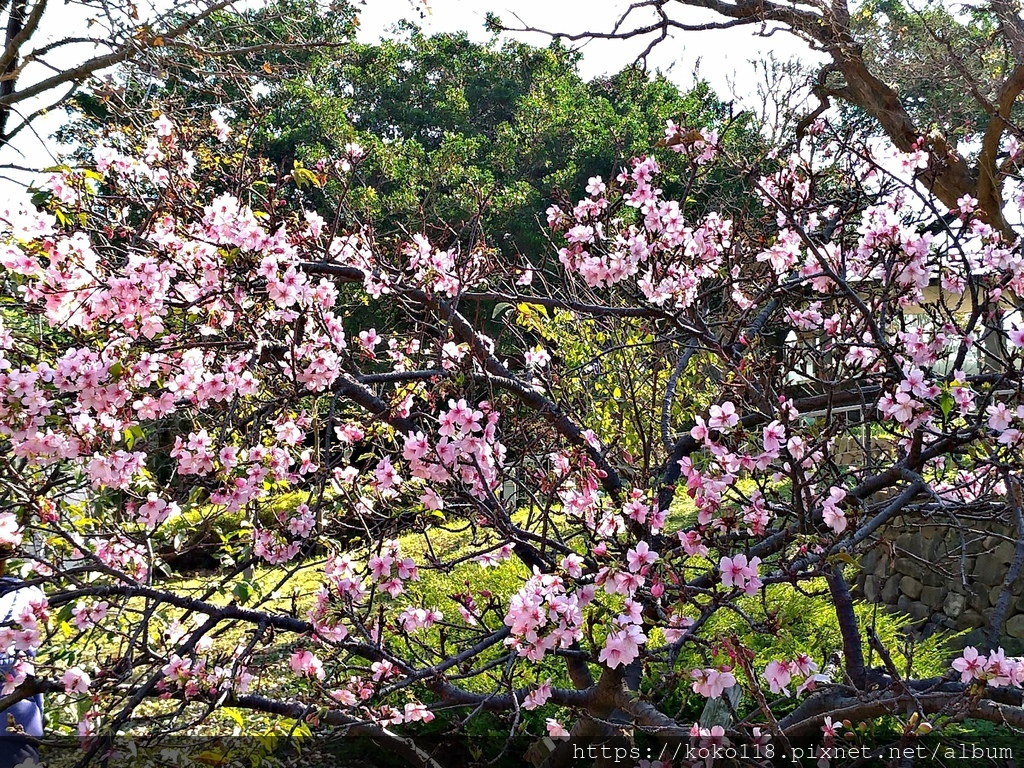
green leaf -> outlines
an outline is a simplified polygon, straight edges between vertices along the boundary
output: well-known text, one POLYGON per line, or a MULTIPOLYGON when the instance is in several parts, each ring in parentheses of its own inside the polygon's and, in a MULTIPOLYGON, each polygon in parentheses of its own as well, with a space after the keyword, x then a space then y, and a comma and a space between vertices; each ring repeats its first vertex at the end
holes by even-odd
POLYGON ((942 392, 938 400, 940 409, 945 417, 948 418, 951 412, 954 401, 953 397, 948 390, 942 392))
POLYGON ((124 432, 124 441, 128 448, 131 449, 135 446, 136 442, 145 438, 145 433, 139 426, 131 426, 124 432))
POLYGON ((320 182, 318 176, 311 171, 300 166, 296 166, 293 170, 293 178, 297 187, 302 188, 306 186, 311 186, 315 188, 320 188, 320 182))
POLYGON ((835 559, 845 564, 850 565, 856 566, 858 564, 858 560, 846 552, 839 552, 835 557, 835 559))
POLYGON ((244 581, 237 583, 232 590, 232 594, 236 602, 240 605, 245 605, 251 598, 253 591, 250 584, 244 581))
POLYGON ((502 302, 497 304, 492 312, 492 320, 497 319, 514 308, 513 304, 506 302, 502 302))
POLYGON ((244 729, 246 724, 242 713, 238 709, 231 707, 225 707, 221 709, 221 713, 226 715, 231 718, 234 723, 240 728, 244 729))
POLYGON ((71 603, 67 603, 61 609, 56 618, 58 622, 64 623, 69 622, 72 616, 73 606, 71 603))

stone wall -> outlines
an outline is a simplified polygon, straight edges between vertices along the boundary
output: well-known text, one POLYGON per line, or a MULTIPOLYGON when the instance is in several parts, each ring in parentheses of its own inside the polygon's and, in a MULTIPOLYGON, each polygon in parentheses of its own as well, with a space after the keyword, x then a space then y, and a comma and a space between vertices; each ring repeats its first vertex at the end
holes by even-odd
MULTIPOLYGON (((857 577, 855 594, 873 603, 879 603, 909 615, 922 636, 940 630, 968 630, 967 635, 958 641, 958 645, 978 644, 982 641, 1015 549, 1016 535, 1010 527, 984 522, 985 533, 971 532, 969 521, 960 527, 949 525, 906 525, 897 520, 881 532, 880 541, 861 558, 862 567, 857 577)), ((1003 631, 1003 647, 1014 654, 1024 652, 1024 579, 1019 579, 1011 586, 1012 596, 1003 631)))

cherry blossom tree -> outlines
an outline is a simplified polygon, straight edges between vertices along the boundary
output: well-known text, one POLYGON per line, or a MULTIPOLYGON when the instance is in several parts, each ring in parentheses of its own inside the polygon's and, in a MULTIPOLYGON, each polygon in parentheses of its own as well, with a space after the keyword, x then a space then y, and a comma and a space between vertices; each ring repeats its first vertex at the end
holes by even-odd
MULTIPOLYGON (((128 80, 143 80, 142 90, 159 84, 172 90, 188 88, 193 100, 209 99, 224 106, 247 99, 255 83, 271 81, 301 70, 311 51, 344 43, 353 33, 357 7, 346 2, 326 3, 286 0, 247 4, 226 0, 175 0, 166 3, 105 0, 73 0, 58 6, 42 0, 14 0, 0 4, 0 14, 5 32, 0 58, 0 142, 5 167, 22 168, 28 161, 8 146, 22 131, 36 132, 35 123, 42 116, 81 95, 99 120, 111 113, 107 107, 128 80)), ((138 101, 119 105, 120 110, 139 107, 138 101)))
POLYGON ((304 193, 331 178, 359 189, 360 146, 282 179, 211 122, 178 124, 163 115, 144 130, 108 135, 93 148, 91 164, 50 175, 35 198, 11 201, 0 211, 3 317, 0 333, 0 541, 16 550, 28 581, 45 585, 47 601, 19 614, 2 631, 3 647, 20 659, 5 683, 0 709, 38 691, 50 692, 51 729, 77 734, 84 759, 106 755, 126 733, 216 734, 218 715, 278 717, 290 733, 347 730, 418 766, 452 765, 427 730, 436 718, 456 729, 483 713, 497 713, 512 737, 532 728, 546 765, 565 765, 593 746, 663 764, 705 764, 700 749, 740 749, 748 765, 869 738, 859 724, 895 717, 892 742, 902 747, 966 717, 1022 726, 1024 661, 1006 657, 997 642, 1024 556, 1020 479, 1023 260, 1018 245, 977 215, 977 200, 964 196, 952 212, 915 179, 929 169, 925 149, 883 154, 843 144, 819 121, 798 144, 754 161, 725 157, 717 135, 669 122, 663 143, 547 214, 552 252, 509 259, 477 239, 472 251, 417 235, 386 242, 347 215, 343 196, 333 222, 304 209, 304 193), (984 527, 984 520, 1009 520, 1021 531, 985 649, 968 648, 937 677, 922 677, 862 619, 847 585, 857 558, 897 518, 984 527), (716 162, 741 165, 764 209, 760 219, 694 213, 687 199, 667 200, 659 188, 659 156, 688 157, 695 186, 716 162), (810 595, 831 606, 835 656, 789 643, 781 604, 810 595), (199 549, 218 566, 201 584, 174 576, 175 561, 199 549))

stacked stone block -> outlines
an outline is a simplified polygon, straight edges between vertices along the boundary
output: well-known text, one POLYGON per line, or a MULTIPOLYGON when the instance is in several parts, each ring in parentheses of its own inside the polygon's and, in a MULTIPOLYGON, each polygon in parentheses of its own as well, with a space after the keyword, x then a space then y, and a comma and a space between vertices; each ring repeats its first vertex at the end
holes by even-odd
MULTIPOLYGON (((879 542, 862 557, 856 584, 857 595, 873 603, 878 603, 910 616, 918 633, 925 636, 939 630, 967 630, 967 635, 959 640, 958 645, 979 643, 983 638, 1015 550, 1016 534, 1012 527, 985 522, 985 535, 965 529, 975 527, 967 523, 961 528, 951 525, 907 525, 897 521, 882 531, 879 542)), ((1024 652, 1024 579, 1018 579, 1011 587, 1012 598, 1003 630, 1004 648, 1015 653, 1024 652)))

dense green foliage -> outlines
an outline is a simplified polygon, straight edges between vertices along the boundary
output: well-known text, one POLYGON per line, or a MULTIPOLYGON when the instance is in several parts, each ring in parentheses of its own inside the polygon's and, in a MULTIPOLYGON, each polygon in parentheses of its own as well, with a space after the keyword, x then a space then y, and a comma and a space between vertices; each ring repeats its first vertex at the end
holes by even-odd
MULTIPOLYGON (((248 139, 250 150, 275 162, 282 176, 292 172, 297 162, 311 169, 344 157, 346 145, 355 141, 369 152, 360 170, 363 182, 345 190, 333 184, 309 191, 308 203, 331 220, 344 194, 347 210, 385 236, 421 231, 437 242, 481 243, 533 260, 548 247, 538 217, 550 203, 572 201, 593 175, 610 181, 627 159, 647 152, 662 139, 669 118, 688 127, 716 130, 738 157, 752 156, 762 149, 749 114, 737 114, 703 82, 685 92, 659 73, 653 76, 635 67, 585 82, 578 70, 580 54, 557 43, 542 49, 513 41, 474 43, 464 33, 429 36, 407 24, 400 38, 371 45, 353 42, 354 19, 350 10, 331 20, 302 10, 302 0, 282 0, 315 34, 335 41, 332 46, 298 51, 261 51, 231 60, 213 60, 190 51, 174 52, 163 72, 131 73, 115 88, 104 86, 79 97, 76 105, 85 113, 64 135, 87 144, 90 133, 138 109, 171 112, 201 123, 217 105, 234 113, 233 128, 248 139), (232 70, 264 72, 259 87, 247 92, 242 81, 221 75, 232 70)), ((694 213, 745 208, 750 194, 738 171, 717 167, 692 191, 683 180, 690 178, 687 158, 673 155, 662 181, 667 193, 695 206, 694 213)), ((203 34, 218 41, 239 27, 228 13, 206 23, 203 34)))
MULTIPOLYGON (((258 116, 259 138, 265 152, 287 170, 295 159, 307 164, 342 156, 346 142, 357 141, 370 151, 362 170, 375 195, 365 194, 358 209, 380 232, 421 231, 444 242, 459 232, 471 237, 487 234, 491 244, 509 252, 540 253, 545 247, 536 215, 549 204, 585 186, 590 176, 612 177, 623 160, 649 150, 663 135, 666 119, 729 133, 738 149, 754 141, 747 119, 732 120, 731 106, 718 99, 704 83, 685 93, 661 75, 651 77, 635 67, 586 83, 577 70, 579 54, 556 44, 542 50, 516 42, 477 44, 463 34, 427 36, 409 27, 404 38, 321 53, 303 78, 289 81, 260 101, 266 112, 258 116)), ((735 202, 742 198, 739 180, 724 174, 702 189, 701 207, 708 208, 713 193, 735 202)), ((321 203, 329 208, 334 190, 328 188, 321 203)), ((682 175, 678 170, 667 178, 678 183, 682 175)))

